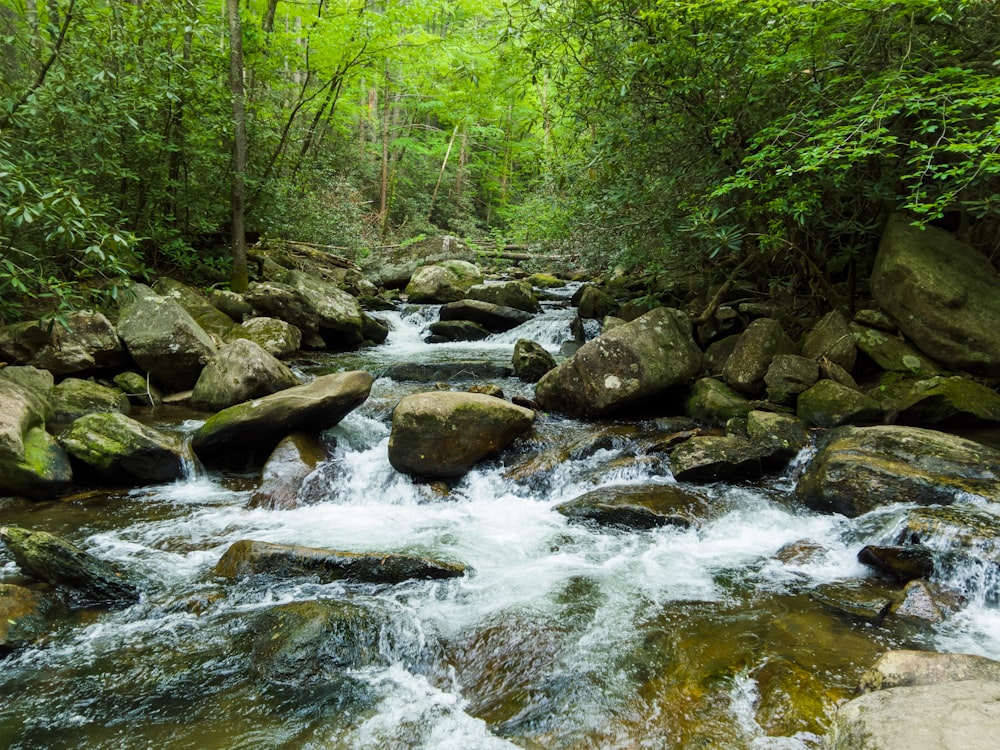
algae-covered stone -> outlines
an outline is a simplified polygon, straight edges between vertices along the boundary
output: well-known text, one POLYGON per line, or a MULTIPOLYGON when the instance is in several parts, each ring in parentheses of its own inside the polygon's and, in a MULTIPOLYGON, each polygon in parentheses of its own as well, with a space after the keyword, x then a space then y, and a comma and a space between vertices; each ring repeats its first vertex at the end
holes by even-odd
POLYGON ((291 388, 260 398, 229 407, 211 417, 195 433, 192 439, 192 448, 203 461, 218 461, 237 458, 249 460, 260 465, 285 435, 298 431, 320 432, 334 426, 368 398, 373 380, 369 372, 353 371, 320 376, 308 384, 291 388))
POLYGON ((796 348, 779 322, 771 318, 760 318, 753 321, 741 335, 732 353, 727 360, 723 370, 723 376, 726 383, 737 391, 749 396, 760 396, 764 390, 764 379, 774 357, 780 354, 797 354, 796 348))
POLYGON ((467 297, 473 299, 522 310, 533 314, 540 310, 540 306, 530 284, 526 281, 506 281, 492 284, 478 284, 468 288, 467 297))
POLYGON ((682 311, 664 307, 655 309, 632 322, 616 328, 584 344, 573 356, 545 375, 536 386, 535 397, 542 408, 582 417, 590 417, 606 415, 644 401, 670 388, 685 385, 699 372, 702 355, 694 341, 690 322, 682 311))
POLYGON ((888 408, 895 413, 897 422, 920 425, 993 423, 1000 422, 1000 395, 995 390, 967 378, 957 376, 953 377, 939 377, 896 384, 892 389, 894 398, 888 408))
POLYGON ((353 296, 335 286, 300 271, 290 271, 286 278, 286 283, 301 293, 318 315, 318 331, 329 347, 341 349, 357 345, 362 339, 363 316, 360 304, 353 296))
POLYGON ((121 390, 105 386, 91 381, 72 378, 67 378, 53 388, 51 400, 54 412, 54 419, 59 422, 68 422, 90 413, 114 411, 127 414, 132 408, 128 398, 121 390))
POLYGON ((648 529, 666 526, 688 527, 699 523, 709 511, 709 501, 703 496, 674 484, 649 484, 640 486, 628 485, 606 487, 591 491, 556 506, 555 510, 571 520, 592 521, 599 524, 632 529, 648 529))
POLYGON ((802 356, 780 354, 773 357, 764 378, 767 392, 767 398, 774 403, 786 405, 794 404, 796 396, 813 386, 818 381, 820 368, 815 360, 802 356))
POLYGON ((493 397, 480 394, 449 392, 430 392, 411 395, 403 398, 394 410, 388 450, 390 463, 399 471, 424 477, 458 477, 467 472, 474 464, 503 450, 517 437, 529 430, 534 420, 534 411, 493 397))
POLYGON ((492 333, 479 324, 469 320, 441 320, 433 323, 428 327, 433 337, 428 339, 428 342, 440 343, 440 340, 453 341, 475 341, 487 338, 492 333))
POLYGON ((816 360, 824 358, 834 362, 848 372, 854 370, 857 348, 848 320, 838 311, 832 311, 822 318, 807 334, 803 343, 802 356, 816 360))
POLYGON ((23 458, 18 461, 8 458, 0 458, 0 494, 9 494, 20 495, 35 499, 46 499, 63 494, 69 487, 73 478, 71 465, 67 455, 54 438, 41 427, 34 427, 27 431, 23 439, 23 458))
POLYGON ((747 415, 747 436, 762 459, 766 457, 768 463, 778 466, 785 465, 809 444, 809 430, 802 421, 793 416, 758 410, 754 410, 747 415))
POLYGON ((671 472, 678 481, 711 482, 735 478, 739 479, 760 477, 762 470, 760 456, 756 449, 749 441, 733 436, 696 436, 674 448, 670 455, 671 472))
POLYGON ((930 578, 934 571, 934 557, 929 547, 917 544, 909 544, 899 546, 867 545, 858 552, 858 561, 901 582, 922 578, 930 578))
POLYGON ((209 300, 213 306, 225 314, 234 321, 239 322, 253 316, 254 312, 253 307, 244 298, 241 294, 230 290, 216 289, 211 292, 209 300))
POLYGON ((759 700, 755 708, 755 719, 768 735, 786 737, 806 732, 818 736, 826 730, 829 720, 827 713, 826 689, 821 679, 791 661, 780 658, 770 658, 760 667, 750 673, 758 685, 759 700))
POLYGON ((831 427, 849 424, 862 424, 880 421, 883 415, 880 405, 869 396, 830 380, 822 380, 799 395, 797 401, 797 414, 802 420, 811 425, 822 427, 831 427))
POLYGON ((22 572, 28 576, 55 585, 69 588, 74 603, 80 605, 128 605, 138 600, 139 592, 135 585, 111 564, 101 560, 63 539, 44 531, 33 531, 14 526, 0 527, 0 540, 4 541, 22 572))
POLYGON ((236 323, 234 319, 221 310, 206 297, 194 289, 181 282, 168 278, 159 278, 153 286, 154 291, 163 296, 177 301, 191 316, 203 330, 221 339, 225 338, 236 323))
POLYGON ((161 403, 163 398, 162 391, 147 378, 133 370, 117 374, 113 379, 114 385, 123 392, 133 405, 155 405, 161 403))
POLYGON ((871 427, 844 427, 831 431, 807 467, 796 488, 796 496, 809 507, 822 512, 836 512, 853 517, 890 503, 947 504, 954 502, 958 493, 968 492, 993 501, 1000 501, 1000 451, 957 436, 931 430, 900 426, 875 426, 871 427))
POLYGON ((480 272, 477 276, 463 267, 457 267, 452 263, 450 267, 443 264, 422 266, 414 272, 404 291, 410 302, 437 304, 453 302, 464 298, 468 289, 475 284, 481 284, 483 280, 480 272))
POLYGON ((300 329, 292 324, 278 318, 266 317, 256 317, 245 321, 231 330, 227 340, 231 342, 237 339, 246 339, 256 343, 273 356, 280 358, 288 357, 297 352, 302 344, 302 333, 300 329))
POLYGON ((586 319, 601 319, 618 311, 618 304, 608 293, 592 285, 583 285, 575 296, 573 300, 577 307, 579 316, 586 319))
POLYGON ((684 401, 684 411, 685 415, 706 424, 723 426, 732 418, 744 418, 755 408, 752 403, 719 380, 712 378, 702 378, 695 382, 689 391, 684 401))
POLYGON ((59 437, 60 445, 71 455, 109 479, 148 482, 162 482, 176 480, 184 475, 184 460, 181 446, 175 437, 142 424, 118 412, 106 412, 86 415, 76 420, 59 437))
POLYGON ((301 291, 287 284, 271 281, 250 284, 244 298, 251 305, 258 316, 280 319, 299 329, 303 336, 317 333, 319 329, 319 314, 312 304, 301 291))
POLYGON ((195 408, 215 411, 252 399, 268 395, 301 384, 289 368, 254 342, 244 339, 237 339, 219 349, 209 360, 199 377, 191 397, 191 403, 195 408))
POLYGON ((938 367, 922 353, 901 339, 887 333, 855 324, 850 325, 857 347, 881 369, 888 372, 900 372, 909 373, 923 377, 929 377, 939 373, 938 367))
POLYGON ((515 345, 512 358, 513 371, 516 377, 529 382, 536 382, 548 372, 557 366, 554 357, 539 343, 525 339, 519 339, 515 345))
POLYGON ((51 407, 48 399, 34 391, 19 384, 12 379, 0 378, 0 459, 16 462, 23 461, 25 453, 24 437, 31 428, 43 425, 51 415, 51 407))
POLYGON ((0 357, 47 370, 58 376, 62 376, 124 365, 128 357, 115 329, 106 316, 99 312, 82 310, 69 312, 61 322, 40 320, 20 323, 0 328, 0 357))
POLYGON ((859 579, 819 584, 810 593, 810 597, 834 610, 867 622, 878 623, 885 618, 894 599, 894 593, 890 587, 878 581, 866 579, 859 579))
POLYGON ((0 654, 5 650, 30 644, 44 634, 49 625, 49 615, 56 608, 51 596, 25 587, 11 584, 0 584, 0 654))
POLYGON ((408 381, 426 383, 478 380, 488 380, 509 377, 511 370, 510 366, 487 360, 460 360, 448 362, 399 362, 391 365, 381 372, 381 376, 400 382, 408 381))
POLYGON ((238 579, 261 574, 279 578, 307 576, 315 577, 322 582, 341 581, 394 584, 411 579, 433 580, 464 576, 465 568, 462 564, 426 558, 390 553, 359 553, 246 540, 233 543, 214 568, 214 574, 223 578, 238 579))
POLYGON ((543 273, 536 273, 529 276, 527 280, 532 286, 541 289, 550 289, 565 286, 565 282, 551 274, 543 273))

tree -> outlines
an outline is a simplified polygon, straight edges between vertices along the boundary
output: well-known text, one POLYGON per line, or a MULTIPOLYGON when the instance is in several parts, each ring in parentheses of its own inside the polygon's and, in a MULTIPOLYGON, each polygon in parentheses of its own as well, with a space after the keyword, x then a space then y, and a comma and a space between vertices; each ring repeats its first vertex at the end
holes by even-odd
POLYGON ((246 291, 249 281, 248 276, 245 219, 245 178, 247 166, 247 146, 245 100, 243 78, 244 70, 241 20, 238 0, 227 0, 227 12, 229 27, 230 83, 233 117, 233 159, 231 197, 231 244, 233 263, 230 285, 234 291, 241 292, 246 291))

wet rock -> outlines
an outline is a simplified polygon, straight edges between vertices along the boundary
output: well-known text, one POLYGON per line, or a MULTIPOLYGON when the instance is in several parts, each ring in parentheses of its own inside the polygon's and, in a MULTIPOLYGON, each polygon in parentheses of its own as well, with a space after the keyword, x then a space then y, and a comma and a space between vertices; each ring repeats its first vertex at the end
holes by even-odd
POLYGON ((130 289, 136 298, 121 310, 118 325, 118 332, 132 358, 142 369, 150 374, 155 382, 168 390, 177 391, 192 389, 206 361, 216 348, 212 339, 176 301, 165 298, 140 285, 134 285, 130 289))
POLYGON ((613 315, 618 309, 618 304, 610 295, 593 285, 588 284, 582 286, 573 297, 573 304, 577 307, 580 318, 589 319, 602 319, 609 315, 613 315))
POLYGON ((300 293, 311 307, 316 311, 318 331, 329 348, 337 350, 354 347, 362 341, 363 315, 359 302, 351 295, 335 286, 300 271, 289 271, 284 282, 300 293))
POLYGON ((822 380, 799 395, 797 399, 797 414, 802 420, 811 425, 822 427, 833 427, 848 424, 865 424, 881 421, 883 414, 880 404, 867 395, 830 380, 822 380))
POLYGON ((461 360, 445 363, 423 363, 409 362, 397 363, 386 368, 380 375, 398 382, 408 381, 421 383, 450 382, 465 380, 488 380, 508 377, 512 371, 509 366, 485 360, 461 360))
POLYGON ((216 289, 212 291, 209 300, 212 305, 225 314, 234 321, 239 322, 251 317, 254 315, 254 308, 244 298, 241 294, 228 290, 216 289))
POLYGON ((924 377, 929 377, 939 374, 939 369, 935 363, 901 339, 873 328, 868 328, 855 324, 850 325, 858 349, 866 355, 883 371, 909 373, 924 377))
POLYGON ((25 454, 24 437, 32 427, 42 426, 51 414, 51 407, 46 397, 17 383, 12 379, 0 378, 0 461, 6 460, 18 462, 23 460, 25 454))
POLYGON ((855 364, 857 349, 848 320, 838 311, 832 311, 822 318, 807 334, 803 343, 802 356, 815 360, 826 359, 836 364, 848 372, 852 371, 855 364))
POLYGON ((816 542, 807 539, 797 541, 784 546, 775 553, 775 559, 787 565, 797 565, 806 564, 826 557, 828 551, 826 547, 816 542))
POLYGON ((580 417, 590 417, 607 415, 639 403, 669 388, 686 385, 700 370, 702 356, 693 339, 690 323, 682 311, 669 308, 657 308, 632 322, 614 329, 583 345, 573 356, 545 375, 536 385, 535 398, 543 408, 580 417))
POLYGON ((899 423, 922 425, 965 425, 1000 422, 1000 394, 984 385, 963 377, 935 377, 930 379, 898 383, 892 388, 893 400, 890 409, 894 412, 899 423))
POLYGON ((164 297, 173 299, 186 310, 202 329, 216 337, 220 340, 224 340, 239 318, 235 320, 215 305, 206 297, 194 289, 178 281, 168 278, 159 278, 153 286, 153 290, 164 297))
POLYGON ((935 505, 907 509, 899 524, 899 529, 895 544, 925 544, 938 548, 946 545, 953 549, 960 548, 988 554, 990 550, 996 550, 1000 544, 1000 518, 987 507, 961 504, 946 506, 935 505))
POLYGON ((548 372, 557 366, 554 357, 539 343, 525 339, 519 339, 514 346, 512 361, 514 375, 522 380, 529 382, 536 382, 548 372))
POLYGON ((909 687, 970 680, 982 680, 1000 683, 1000 662, 982 656, 967 654, 957 654, 909 650, 893 650, 882 655, 862 677, 860 686, 864 692, 899 687, 909 687))
POLYGON ((500 386, 493 384, 479 384, 471 386, 467 390, 468 393, 487 395, 501 400, 505 398, 504 392, 500 386))
POLYGON ((377 344, 384 343, 388 336, 390 329, 388 324, 379 317, 370 315, 366 312, 362 312, 362 322, 361 333, 364 340, 377 344))
POLYGON ((827 712, 826 690, 821 680, 811 673, 789 660, 778 658, 772 658, 750 673, 757 683, 760 697, 755 709, 755 719, 767 735, 789 737, 800 733, 823 734, 828 727, 829 719, 827 712))
POLYGON ((271 394, 301 384, 289 368, 254 342, 244 339, 238 339, 225 345, 213 354, 202 371, 192 392, 191 405, 198 409, 217 411, 232 405, 271 394))
POLYGON ((862 747, 883 750, 993 750, 1000 727, 1000 682, 969 680, 932 685, 893 688, 870 693, 854 699, 839 708, 825 743, 827 750, 857 750, 862 747))
POLYGON ((670 466, 674 477, 679 481, 712 482, 730 479, 756 478, 763 474, 760 457, 755 448, 749 441, 734 436, 703 436, 690 439, 673 449, 670 454, 670 466))
POLYGON ((53 609, 50 597, 42 593, 20 586, 9 584, 0 584, 0 652, 31 644, 48 629, 48 613, 53 609))
POLYGON ((411 395, 403 398, 394 410, 388 450, 390 463, 399 471, 424 477, 441 478, 462 476, 478 461, 501 452, 518 436, 528 431, 534 420, 534 412, 502 400, 478 394, 450 392, 431 392, 411 395))
POLYGON ((139 592, 135 585, 113 566, 58 537, 43 531, 31 531, 15 526, 0 527, 0 540, 4 541, 20 569, 25 575, 59 587, 71 589, 70 599, 77 606, 112 605, 128 606, 138 600, 139 592))
POLYGON ((708 375, 721 378, 725 365, 740 339, 740 334, 734 334, 713 342, 706 348, 703 359, 703 372, 708 375))
POLYGON ((367 372, 356 371, 331 374, 319 377, 309 384, 298 386, 227 408, 211 417, 195 433, 192 439, 192 448, 202 460, 210 463, 236 459, 262 463, 282 438, 295 431, 320 432, 336 425, 345 416, 363 403, 368 397, 373 379, 367 372))
POLYGON ((66 325, 52 321, 34 321, 14 324, 0 328, 0 359, 33 366, 47 370, 59 377, 102 369, 123 366, 128 358, 117 331, 104 314, 92 311, 73 311, 65 316, 66 325))
POLYGON ((721 381, 713 378, 702 378, 694 383, 684 401, 684 414, 704 424, 723 426, 732 418, 745 418, 754 408, 753 404, 721 381))
POLYGON ((463 299, 442 306, 440 310, 440 317, 441 321, 465 320, 474 322, 494 333, 506 331, 532 319, 532 314, 516 308, 503 306, 477 300, 463 299))
POLYGON ((929 578, 934 572, 934 561, 932 551, 927 547, 913 544, 902 546, 888 546, 866 545, 858 554, 858 561, 901 582, 922 578, 929 578))
POLYGON ((526 281, 507 281, 491 284, 478 284, 469 288, 467 292, 467 298, 522 310, 529 313, 536 313, 540 311, 540 306, 530 283, 526 281))
POLYGON ((541 289, 549 289, 558 288, 565 286, 565 282, 553 275, 546 273, 536 273, 529 276, 527 280, 532 286, 541 289))
POLYGON ((741 335, 732 353, 727 360, 723 370, 723 378, 730 387, 748 396, 755 397, 764 394, 764 379, 774 357, 779 354, 794 354, 798 353, 794 345, 779 322, 771 318, 760 318, 753 321, 741 335))
POLYGON ((797 396, 811 387, 816 383, 819 377, 819 365, 815 360, 795 355, 780 354, 773 357, 764 378, 768 400, 774 403, 787 405, 794 404, 797 396))
POLYGON ((671 484, 651 484, 639 486, 627 485, 600 488, 558 505, 554 509, 571 520, 582 521, 591 521, 599 524, 629 529, 651 529, 669 525, 686 528, 699 523, 710 509, 706 497, 671 484))
POLYGON ((466 566, 457 563, 390 553, 357 553, 247 540, 235 543, 226 551, 213 571, 215 575, 230 579, 238 579, 260 574, 280 578, 308 576, 317 578, 320 582, 343 581, 362 583, 396 584, 409 579, 433 580, 451 578, 464 575, 466 566))
POLYGON ((178 441, 174 436, 159 432, 118 412, 105 412, 86 415, 75 420, 59 437, 59 443, 66 452, 104 477, 111 480, 148 483, 172 481, 184 476, 184 458, 178 441))
POLYGON ((256 314, 261 317, 281 319, 299 330, 304 340, 308 334, 316 334, 319 329, 319 314, 313 305, 301 291, 284 283, 268 281, 250 284, 244 298, 253 308, 256 314))
POLYGON ((328 455, 325 443, 317 437, 301 433, 294 433, 284 438, 276 447, 263 466, 261 486, 252 494, 248 505, 252 508, 261 507, 271 509, 292 509, 298 506, 298 494, 303 482, 328 455))
POLYGON ((995 377, 1000 375, 1000 277, 987 257, 947 232, 934 227, 918 228, 911 225, 908 217, 898 214, 890 218, 883 233, 871 278, 872 293, 877 303, 899 326, 906 336, 931 358, 951 368, 995 377))
POLYGON ((888 613, 894 599, 893 591, 879 582, 865 579, 821 584, 815 587, 810 593, 811 598, 836 611, 867 622, 880 623, 888 613))
MULTIPOLYGON (((19 366, 7 365, 0 368, 0 379, 15 383, 27 391, 42 399, 43 404, 49 398, 54 387, 54 377, 50 371, 31 366, 19 366)), ((45 407, 46 418, 50 415, 48 407, 45 407)))
POLYGON ((41 427, 33 427, 23 436, 23 455, 21 459, 0 458, 0 494, 14 494, 36 499, 46 499, 63 494, 68 490, 73 477, 70 461, 68 456, 52 436, 41 427))
POLYGON ((256 317, 248 320, 232 329, 227 340, 231 342, 240 339, 247 339, 257 344, 271 355, 280 358, 289 357, 298 351, 302 344, 302 333, 299 328, 281 319, 269 317, 256 317))
POLYGON ((747 437, 767 466, 774 468, 784 467, 810 442, 809 431, 802 421, 793 416, 758 410, 748 413, 746 429, 747 437))
POLYGON ((114 385, 124 393, 132 405, 155 405, 161 403, 163 398, 162 391, 142 375, 133 371, 120 373, 113 378, 114 385))
POLYGON ((65 423, 91 413, 114 411, 127 414, 131 409, 131 405, 127 396, 117 388, 110 388, 91 381, 74 378, 66 378, 53 389, 51 398, 55 421, 65 423))
POLYGON ((891 605, 890 611, 893 616, 913 622, 936 624, 943 622, 948 617, 961 609, 964 604, 964 598, 958 593, 939 584, 923 580, 912 580, 904 588, 900 598, 891 605))
POLYGON ((807 467, 796 488, 796 497, 812 509, 824 512, 837 512, 853 517, 890 503, 951 504, 958 492, 969 492, 996 501, 1000 500, 1000 452, 969 440, 937 431, 901 426, 877 426, 873 427, 844 427, 830 432, 807 467))
POLYGON ((479 324, 468 320, 442 320, 430 324, 429 329, 432 335, 444 341, 475 341, 485 339, 490 335, 490 331, 479 324))
POLYGON ((475 274, 471 271, 441 264, 423 266, 414 271, 404 291, 409 301, 413 303, 444 304, 465 298, 467 290, 473 285, 482 283, 483 279, 481 273, 475 274))

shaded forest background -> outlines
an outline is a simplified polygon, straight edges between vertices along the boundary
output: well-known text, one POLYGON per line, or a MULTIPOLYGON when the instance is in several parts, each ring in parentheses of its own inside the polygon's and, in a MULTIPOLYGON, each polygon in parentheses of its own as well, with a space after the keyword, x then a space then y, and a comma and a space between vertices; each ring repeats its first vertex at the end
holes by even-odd
MULTIPOLYGON (((678 266, 721 279, 739 271, 775 294, 806 296, 828 307, 849 304, 857 281, 866 277, 886 216, 903 209, 917 222, 944 222, 995 257, 1000 247, 1000 15, 995 2, 834 0, 243 0, 239 3, 246 112, 246 226, 254 236, 310 242, 356 258, 428 233, 454 233, 486 249, 506 242, 565 253, 588 268, 623 270, 653 293, 678 266)), ((6 321, 112 297, 123 280, 167 272, 208 283, 227 278, 233 261, 228 249, 235 143, 226 4, 220 0, 0 0, 0 318, 6 321)))

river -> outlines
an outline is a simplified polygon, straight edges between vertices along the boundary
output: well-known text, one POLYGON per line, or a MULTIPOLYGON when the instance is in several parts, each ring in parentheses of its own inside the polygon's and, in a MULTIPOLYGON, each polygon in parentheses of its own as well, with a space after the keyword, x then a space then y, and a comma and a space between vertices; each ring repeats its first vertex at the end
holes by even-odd
MULTIPOLYGON (((862 670, 887 648, 914 647, 1000 656, 1000 625, 993 568, 951 566, 944 582, 961 589, 971 602, 959 615, 933 629, 854 621, 814 601, 809 591, 821 584, 869 576, 855 557, 861 546, 892 541, 906 506, 896 506, 856 519, 812 513, 795 504, 790 493, 807 452, 782 475, 754 484, 709 486, 711 511, 696 527, 630 531, 571 524, 552 507, 600 486, 673 481, 664 455, 647 450, 659 432, 655 421, 589 424, 540 413, 534 432, 499 460, 481 465, 451 488, 416 483, 392 469, 387 458, 390 410, 402 395, 435 386, 377 378, 369 401, 326 435, 332 455, 307 481, 301 495, 310 503, 293 510, 247 509, 255 475, 192 470, 184 481, 136 489, 102 490, 59 502, 0 505, 3 521, 54 532, 135 572, 145 585, 141 603, 119 612, 85 612, 39 646, 22 650, 0 661, 0 748, 234 748, 413 748, 469 750, 501 748, 817 748, 830 710, 852 694, 862 670), (391 632, 382 633, 380 662, 324 681, 288 685, 260 678, 246 644, 246 622, 256 613, 292 600, 377 598, 394 612, 391 632), (210 573, 228 546, 242 538, 354 551, 401 552, 463 562, 470 572, 460 579, 386 586, 253 579, 227 584, 210 573), (795 686, 783 703, 780 690, 762 693, 764 683, 795 686), (817 554, 778 554, 804 540, 817 554)), ((556 300, 534 321, 481 343, 427 345, 421 335, 437 308, 415 307, 384 314, 392 329, 385 345, 344 355, 314 354, 295 363, 303 376, 359 367, 378 373, 393 363, 487 359, 508 364, 515 340, 530 337, 556 353, 569 334, 572 312, 556 300)), ((183 433, 199 425, 197 416, 162 407, 146 418, 183 433)), ((530 395, 532 386, 503 378, 505 394, 530 395)), ((0 578, 16 577, 16 565, 0 550, 0 578)), ((995 512, 970 500, 978 513, 995 512)))

